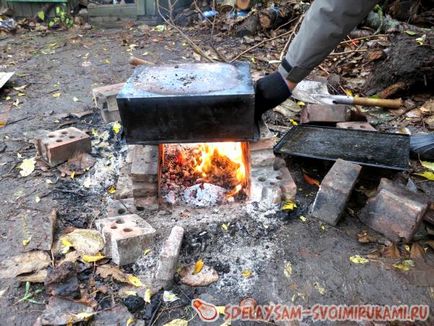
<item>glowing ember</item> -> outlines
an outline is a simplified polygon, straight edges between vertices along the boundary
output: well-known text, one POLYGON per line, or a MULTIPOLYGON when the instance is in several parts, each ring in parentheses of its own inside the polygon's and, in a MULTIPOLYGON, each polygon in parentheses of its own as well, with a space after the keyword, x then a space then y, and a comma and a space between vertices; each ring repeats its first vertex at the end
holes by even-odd
POLYGON ((248 192, 249 178, 248 159, 247 155, 249 146, 245 143, 235 142, 221 142, 219 143, 187 144, 172 144, 164 145, 163 151, 163 164, 161 180, 161 187, 162 194, 172 192, 177 196, 187 188, 195 185, 208 183, 225 189, 225 193, 226 199, 235 197, 240 198, 245 198, 248 192))

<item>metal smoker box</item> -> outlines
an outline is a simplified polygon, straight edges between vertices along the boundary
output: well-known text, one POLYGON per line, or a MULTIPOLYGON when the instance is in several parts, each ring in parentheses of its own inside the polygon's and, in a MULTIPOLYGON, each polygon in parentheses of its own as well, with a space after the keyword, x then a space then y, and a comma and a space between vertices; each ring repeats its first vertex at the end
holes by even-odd
POLYGON ((117 96, 118 105, 122 122, 128 143, 148 144, 169 143, 195 142, 234 141, 248 141, 257 140, 259 131, 254 119, 254 90, 248 63, 237 62, 232 64, 220 63, 209 63, 179 64, 155 66, 144 66, 138 67, 117 96))

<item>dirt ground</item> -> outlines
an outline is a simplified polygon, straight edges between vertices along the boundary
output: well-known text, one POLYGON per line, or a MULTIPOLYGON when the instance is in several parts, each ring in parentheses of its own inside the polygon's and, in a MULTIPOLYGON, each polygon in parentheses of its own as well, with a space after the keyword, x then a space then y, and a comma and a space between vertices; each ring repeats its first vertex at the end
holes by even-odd
MULTIPOLYGON (((175 318, 192 319, 190 325, 204 324, 186 306, 191 298, 200 297, 216 305, 237 304, 243 297, 252 297, 262 304, 270 303, 295 304, 310 307, 316 304, 376 304, 380 305, 425 304, 433 308, 434 288, 420 285, 411 274, 394 269, 387 261, 380 259, 362 265, 350 263, 349 256, 366 255, 376 250, 377 244, 362 244, 357 241, 357 234, 367 228, 355 217, 347 213, 338 227, 325 226, 311 217, 303 221, 297 217, 305 214, 307 204, 313 200, 317 187, 304 183, 301 170, 303 162, 289 161, 289 165, 299 188, 297 196, 301 209, 294 215, 280 213, 258 216, 242 212, 222 214, 225 209, 187 210, 168 210, 156 213, 144 212, 140 213, 157 229, 158 237, 151 255, 130 268, 137 274, 146 273, 152 264, 152 257, 158 253, 158 248, 172 226, 181 223, 187 228, 179 263, 193 263, 200 258, 219 272, 219 281, 207 287, 191 288, 177 284, 172 290, 182 299, 179 308, 169 309, 160 314, 154 325, 162 325, 175 318), (252 271, 251 278, 244 278, 241 272, 247 269, 252 271), (284 274, 289 262, 293 272, 284 274), (220 226, 226 222, 230 228, 226 231, 220 226)), ((18 96, 19 91, 1 92, 0 108, 11 108, 8 124, 0 130, 0 221, 1 225, 0 259, 5 260, 25 250, 22 242, 28 232, 37 235, 41 215, 48 214, 54 206, 58 211, 57 235, 67 227, 93 228, 92 221, 105 216, 107 193, 87 191, 81 185, 86 175, 74 178, 62 178, 56 169, 44 171, 37 168, 29 177, 20 177, 16 166, 25 158, 35 157, 36 152, 31 140, 42 130, 53 130, 68 126, 74 126, 90 132, 94 129, 102 131, 107 129, 98 111, 79 119, 68 114, 93 109, 91 90, 97 86, 122 82, 130 76, 132 69, 128 64, 128 57, 132 53, 152 63, 193 62, 192 51, 179 36, 154 31, 141 38, 138 28, 106 30, 95 28, 89 31, 77 30, 50 33, 45 35, 34 32, 20 34, 0 40, 1 70, 17 72, 11 81, 14 87, 28 85, 22 92, 25 96, 18 96), (134 37, 142 40, 139 47, 132 49, 126 41, 134 37), (12 105, 18 98, 19 104, 12 105)), ((0 325, 32 325, 45 306, 24 302, 16 304, 24 292, 23 285, 14 280, 0 280, 0 325)), ((113 156, 120 157, 120 148, 112 144, 113 156)), ((108 154, 94 151, 93 155, 100 159, 108 154)), ((41 302, 47 299, 43 292, 36 298, 41 302)), ((117 179, 115 169, 107 182, 117 179)), ((428 251, 427 261, 432 264, 432 251, 428 251)), ((108 142, 120 141, 113 136, 108 142)), ((308 318, 303 323, 312 324, 308 318)), ((433 273, 432 266, 427 273, 433 273)), ((369 232, 381 239, 380 235, 369 232)))

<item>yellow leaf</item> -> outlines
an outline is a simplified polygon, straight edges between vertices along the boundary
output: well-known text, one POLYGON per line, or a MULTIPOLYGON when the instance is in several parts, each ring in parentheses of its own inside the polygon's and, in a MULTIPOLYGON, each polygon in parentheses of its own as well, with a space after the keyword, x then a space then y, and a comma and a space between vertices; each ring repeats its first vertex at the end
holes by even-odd
POLYGON ((29 238, 22 241, 23 246, 27 246, 30 242, 31 241, 31 237, 29 237, 29 238))
POLYGON ((320 228, 321 231, 326 231, 326 229, 325 225, 321 223, 320 228))
POLYGON ((421 173, 416 173, 414 174, 425 178, 430 181, 434 181, 434 172, 430 171, 426 170, 428 171, 425 171, 421 173))
POLYGON ((315 281, 314 286, 321 295, 324 295, 326 293, 326 289, 323 287, 317 282, 316 283, 315 281))
POLYGON ((290 123, 294 126, 297 126, 298 124, 298 122, 294 121, 296 120, 290 119, 290 123))
POLYGON ((202 269, 204 265, 204 263, 202 259, 199 259, 195 264, 193 273, 192 273, 193 275, 201 272, 202 269))
POLYGON ((83 321, 88 320, 96 313, 92 312, 82 312, 80 313, 72 315, 74 316, 74 320, 72 321, 83 321))
POLYGON ((251 277, 253 273, 252 270, 248 269, 245 270, 241 272, 243 273, 241 273, 244 278, 246 278, 246 279, 251 277))
POLYGON ((28 176, 34 171, 35 167, 35 158, 31 158, 29 159, 24 159, 18 168, 21 170, 20 173, 21 176, 24 177, 28 176))
POLYGON ((75 175, 75 171, 72 171, 70 175, 70 178, 73 179, 74 179, 75 175))
POLYGON ((108 59, 106 59, 102 62, 105 64, 110 64, 110 60, 108 59))
POLYGON ((225 223, 221 225, 222 230, 226 232, 228 231, 228 224, 225 224, 225 223))
POLYGON ((149 248, 147 249, 145 249, 144 254, 145 256, 149 254, 152 250, 149 248))
POLYGON ((410 246, 408 245, 404 245, 405 250, 408 252, 412 251, 411 250, 410 246))
POLYGON ((134 286, 139 287, 143 286, 141 280, 136 276, 132 275, 128 275, 128 279, 127 277, 128 282, 134 286))
POLYGON ((289 279, 292 274, 292 265, 290 261, 288 261, 285 263, 284 270, 284 275, 289 279))
POLYGON ((61 94, 60 92, 56 92, 52 94, 53 97, 58 98, 62 95, 61 94))
POLYGON ((300 107, 307 105, 302 101, 298 101, 295 103, 299 106, 302 106, 300 107))
POLYGON ((133 317, 131 317, 127 320, 126 325, 127 326, 133 325, 135 321, 133 317))
POLYGON ((350 256, 349 258, 352 263, 357 264, 365 264, 369 262, 369 260, 365 258, 360 256, 361 255, 353 255, 355 256, 350 256))
POLYGON ((304 223, 305 223, 307 219, 305 219, 307 218, 303 216, 299 216, 299 219, 304 223))
POLYGON ((118 122, 117 121, 113 124, 112 128, 115 134, 117 134, 121 131, 122 125, 118 122))
POLYGON ((144 300, 146 303, 150 303, 151 301, 151 299, 152 293, 150 289, 148 289, 145 291, 144 300))
POLYGON ((138 294, 136 293, 138 292, 129 290, 127 291, 122 292, 128 296, 134 296, 138 294))
POLYGON ((294 210, 297 206, 296 203, 291 200, 284 202, 281 209, 283 211, 290 211, 294 210))
POLYGON ((25 89, 28 85, 26 85, 28 84, 17 87, 13 87, 13 89, 17 91, 21 91, 25 89))
POLYGON ((403 260, 402 262, 396 263, 392 265, 393 267, 397 269, 405 272, 410 270, 414 265, 414 262, 411 260, 403 260))
POLYGON ((111 194, 115 193, 116 191, 116 187, 113 185, 111 185, 107 190, 108 193, 111 194))
POLYGON ((95 254, 97 255, 84 255, 82 256, 82 260, 87 263, 92 263, 100 260, 106 257, 100 253, 95 254))
POLYGON ((188 326, 188 321, 183 319, 175 319, 171 321, 170 322, 163 325, 164 326, 188 326))
POLYGON ((224 315, 225 315, 225 306, 215 306, 216 309, 219 314, 224 315))
POLYGON ((421 163, 421 165, 428 169, 432 171, 434 171, 434 162, 423 161, 419 162, 421 163))
POLYGON ((352 90, 348 89, 345 89, 344 91, 347 96, 353 97, 353 93, 352 90))
POLYGON ((39 201, 41 200, 39 196, 35 196, 35 202, 37 203, 41 202, 39 201))

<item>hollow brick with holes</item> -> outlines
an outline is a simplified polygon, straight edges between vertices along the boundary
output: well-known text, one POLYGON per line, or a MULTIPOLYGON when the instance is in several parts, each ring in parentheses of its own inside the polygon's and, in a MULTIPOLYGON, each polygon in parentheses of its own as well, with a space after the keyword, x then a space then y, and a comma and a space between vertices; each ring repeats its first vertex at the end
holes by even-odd
POLYGON ((107 257, 111 257, 114 263, 121 265, 125 265, 133 263, 141 256, 146 248, 150 246, 154 238, 156 232, 153 227, 139 216, 135 214, 127 214, 98 220, 95 222, 97 229, 103 236, 105 243, 105 248, 104 253, 107 257))
POLYGON ((89 153, 91 150, 91 140, 89 135, 79 129, 72 127, 62 129, 50 132, 42 138, 37 138, 35 141, 36 148, 39 156, 46 161, 47 161, 50 166, 54 166, 64 162, 75 156, 77 153, 89 153))

